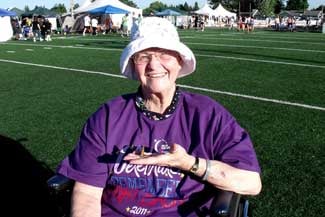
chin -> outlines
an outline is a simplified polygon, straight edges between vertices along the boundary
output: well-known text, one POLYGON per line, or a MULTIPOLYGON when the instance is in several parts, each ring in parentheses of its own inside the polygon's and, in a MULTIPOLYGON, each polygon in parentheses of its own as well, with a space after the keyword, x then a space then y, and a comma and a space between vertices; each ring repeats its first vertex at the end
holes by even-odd
POLYGON ((146 88, 149 92, 154 93, 163 93, 172 89, 173 89, 173 86, 169 85, 148 85, 150 86, 146 86, 146 88))

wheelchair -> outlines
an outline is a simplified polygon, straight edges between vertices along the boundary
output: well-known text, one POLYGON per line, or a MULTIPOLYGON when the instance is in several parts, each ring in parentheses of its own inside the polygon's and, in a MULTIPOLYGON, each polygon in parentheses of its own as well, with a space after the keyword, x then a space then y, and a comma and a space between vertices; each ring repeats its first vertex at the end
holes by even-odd
MULTIPOLYGON (((214 196, 210 210, 208 215, 204 215, 207 217, 251 217, 251 207, 247 198, 242 195, 233 192, 221 190, 217 190, 214 196)), ((47 183, 50 193, 58 207, 60 217, 68 217, 70 210, 70 199, 72 192, 74 181, 62 175, 57 174, 48 179, 47 183)))

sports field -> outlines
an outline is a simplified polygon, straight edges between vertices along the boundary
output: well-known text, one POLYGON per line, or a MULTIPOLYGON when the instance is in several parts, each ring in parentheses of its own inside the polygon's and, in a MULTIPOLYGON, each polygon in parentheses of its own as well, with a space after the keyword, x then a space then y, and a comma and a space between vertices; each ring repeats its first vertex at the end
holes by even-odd
MULTIPOLYGON (((255 31, 251 34, 225 30, 208 29, 202 33, 191 30, 179 30, 181 40, 192 49, 197 58, 197 71, 192 75, 178 80, 179 86, 188 90, 208 95, 224 105, 251 134, 262 169, 263 190, 259 196, 250 198, 254 217, 304 217, 323 216, 325 212, 325 171, 324 167, 325 149, 325 33, 255 31)), ((62 158, 71 151, 77 139, 82 126, 89 115, 108 99, 121 94, 136 91, 137 82, 125 79, 119 74, 119 57, 128 40, 116 34, 98 36, 86 36, 54 37, 53 42, 11 41, 0 44, 0 135, 19 142, 39 163, 53 170, 62 158)), ((14 156, 14 152, 1 155, 14 156)))

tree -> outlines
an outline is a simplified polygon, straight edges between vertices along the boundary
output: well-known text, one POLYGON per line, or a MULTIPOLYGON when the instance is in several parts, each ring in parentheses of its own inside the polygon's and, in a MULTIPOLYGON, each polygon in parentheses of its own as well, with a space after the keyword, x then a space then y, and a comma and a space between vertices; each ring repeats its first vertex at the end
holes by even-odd
POLYGON ((151 3, 148 8, 144 9, 143 12, 144 15, 150 15, 152 13, 159 11, 159 12, 167 8, 167 5, 164 4, 159 1, 154 1, 156 2, 151 3))
POLYGON ((274 10, 276 2, 276 0, 263 0, 260 4, 258 8, 259 12, 265 16, 272 16, 274 14, 274 10))
POLYGON ((308 5, 308 0, 288 0, 287 3, 286 9, 289 10, 306 10, 308 8, 309 4, 308 5))
POLYGON ((64 4, 55 4, 51 9, 51 11, 56 12, 58 14, 63 14, 67 12, 67 10, 64 4))
POLYGON ((299 9, 307 10, 309 6, 308 1, 309 0, 302 0, 301 5, 302 8, 299 9))
POLYGON ((276 14, 278 14, 285 8, 283 3, 282 0, 277 0, 275 1, 274 12, 276 14))
POLYGON ((183 6, 183 9, 182 10, 186 11, 190 11, 190 8, 188 4, 187 3, 186 1, 183 6))
POLYGON ((320 5, 320 6, 314 9, 311 10, 314 10, 319 11, 323 10, 323 13, 325 13, 325 5, 320 5))
POLYGON ((198 5, 198 2, 195 2, 194 5, 193 10, 195 11, 200 9, 198 5))
POLYGON ((76 9, 81 6, 77 3, 75 4, 74 5, 73 9, 76 9))
POLYGON ((30 12, 30 10, 27 4, 24 8, 24 12, 30 12))
POLYGON ((125 4, 127 4, 129 6, 137 8, 138 7, 133 1, 129 0, 119 0, 125 4))

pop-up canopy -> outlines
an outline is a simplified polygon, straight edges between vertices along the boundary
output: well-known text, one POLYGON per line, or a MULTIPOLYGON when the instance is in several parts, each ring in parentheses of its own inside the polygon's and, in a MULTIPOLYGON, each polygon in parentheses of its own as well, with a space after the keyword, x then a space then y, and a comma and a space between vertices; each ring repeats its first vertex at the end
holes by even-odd
POLYGON ((115 7, 111 5, 107 5, 105 6, 93 9, 89 11, 87 11, 91 14, 124 14, 129 13, 129 11, 116 7, 115 7))

